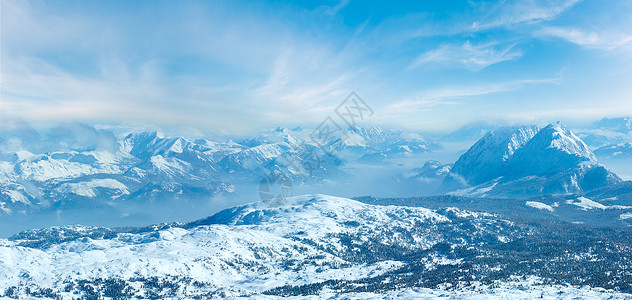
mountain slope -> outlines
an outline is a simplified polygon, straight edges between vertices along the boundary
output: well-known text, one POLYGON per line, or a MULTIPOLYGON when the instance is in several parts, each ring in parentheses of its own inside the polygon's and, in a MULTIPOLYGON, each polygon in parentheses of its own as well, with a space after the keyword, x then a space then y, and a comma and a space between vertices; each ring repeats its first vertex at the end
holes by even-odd
POLYGON ((517 149, 523 146, 535 136, 539 129, 534 126, 523 126, 521 127, 502 127, 486 134, 456 161, 450 172, 444 181, 442 190, 452 190, 481 184, 501 176, 506 173, 506 165, 517 149))
MULTIPOLYGON (((632 290, 632 280, 627 273, 632 246, 628 238, 630 230, 611 228, 596 229, 572 224, 508 220, 495 215, 448 208, 433 211, 419 207, 369 205, 352 200, 321 195, 290 197, 282 206, 272 207, 257 203, 231 208, 205 219, 190 223, 163 224, 141 228, 124 228, 112 229, 77 225, 26 231, 6 240, 0 240, 0 280, 0 289, 11 296, 24 297, 37 295, 64 299, 73 297, 172 298, 251 296, 302 296, 334 293, 353 296, 361 292, 383 293, 411 288, 423 288, 446 295, 468 292, 494 298, 494 286, 511 286, 513 281, 527 287, 542 284, 531 297, 555 291, 555 285, 569 284, 571 293, 576 285, 627 291, 632 290), (614 249, 618 252, 616 256, 608 254, 614 249), (546 258, 541 256, 542 251, 549 253, 546 258)), ((603 290, 590 295, 626 297, 603 290)))

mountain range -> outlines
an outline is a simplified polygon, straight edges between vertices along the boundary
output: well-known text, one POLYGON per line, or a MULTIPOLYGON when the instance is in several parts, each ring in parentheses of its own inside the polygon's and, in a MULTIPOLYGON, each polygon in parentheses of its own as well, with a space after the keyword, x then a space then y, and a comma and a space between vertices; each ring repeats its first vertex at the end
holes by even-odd
POLYGON ((623 143, 632 141, 632 117, 618 117, 616 118, 606 118, 596 121, 587 128, 582 129, 578 131, 578 136, 584 140, 589 145, 594 148, 601 147, 607 145, 623 143))
POLYGON ((220 141, 166 136, 158 131, 133 132, 118 138, 111 132, 80 124, 69 123, 59 125, 43 137, 25 124, 5 128, 0 135, 0 215, 26 215, 41 211, 52 211, 58 214, 76 208, 93 208, 100 211, 118 211, 123 214, 146 211, 147 207, 171 203, 188 203, 195 207, 195 201, 206 201, 214 195, 233 194, 240 187, 255 185, 269 174, 283 173, 298 183, 308 180, 315 184, 344 174, 341 168, 347 163, 371 156, 391 158, 404 157, 437 149, 440 145, 415 133, 377 128, 346 128, 344 138, 334 142, 339 146, 333 151, 323 151, 309 137, 310 131, 299 128, 292 129, 282 128, 264 132, 254 137, 220 141))
MULTIPOLYGON (((382 298, 469 298, 474 299, 539 298, 631 299, 632 285, 631 265, 632 181, 624 181, 596 160, 618 147, 594 151, 579 137, 560 122, 543 126, 514 126, 481 131, 482 137, 455 160, 426 160, 445 150, 442 144, 413 132, 372 128, 350 127, 323 148, 310 138, 311 130, 279 128, 250 137, 221 140, 167 136, 157 131, 137 131, 118 136, 109 131, 79 124, 62 124, 44 136, 24 126, 16 126, 0 135, 0 216, 6 224, 22 218, 29 228, 0 241, 0 296, 12 298, 93 299, 271 298, 300 297, 347 299, 382 298), (421 189, 439 187, 438 195, 422 197, 358 197, 350 199, 319 194, 277 198, 240 205, 234 203, 214 214, 204 214, 209 197, 238 194, 243 186, 255 187, 270 174, 285 174, 293 184, 321 189, 367 172, 378 173, 377 183, 397 192, 399 182, 421 189), (138 218, 144 226, 93 226, 85 225, 37 226, 40 219, 49 218, 67 225, 63 217, 73 212, 91 224, 98 218, 138 218), (156 218, 140 218, 154 210, 164 214, 185 211, 187 216, 205 216, 191 222, 155 222, 156 218), (381 173, 388 169, 408 170, 391 180, 381 173), (426 162, 408 169, 404 162, 425 158, 426 162)), ((361 195, 370 187, 353 185, 354 193, 361 195)), ((115 219, 108 224, 127 224, 115 219)))
MULTIPOLYGON (((66 212, 90 209, 94 212, 124 215, 136 215, 150 212, 147 207, 169 205, 194 208, 215 195, 232 195, 241 187, 254 186, 269 174, 287 174, 295 184, 318 185, 354 176, 346 166, 350 164, 372 165, 393 164, 396 159, 407 158, 440 150, 441 144, 415 133, 377 128, 350 127, 345 130, 344 137, 335 143, 337 147, 334 152, 322 151, 309 137, 311 130, 279 128, 248 138, 221 141, 168 137, 157 131, 132 132, 117 139, 111 132, 79 124, 61 124, 44 137, 25 126, 18 126, 11 131, 4 131, 0 143, 0 215, 26 215, 47 210, 61 216, 66 212)), ((502 127, 488 132, 453 164, 443 164, 430 160, 423 166, 398 175, 396 180, 414 187, 416 182, 423 190, 439 186, 438 194, 501 198, 529 198, 541 195, 584 194, 622 181, 618 176, 597 162, 595 155, 583 141, 559 122, 543 127, 532 126, 502 127)), ((624 152, 612 147, 595 150, 601 157, 607 150, 615 153, 624 152)))

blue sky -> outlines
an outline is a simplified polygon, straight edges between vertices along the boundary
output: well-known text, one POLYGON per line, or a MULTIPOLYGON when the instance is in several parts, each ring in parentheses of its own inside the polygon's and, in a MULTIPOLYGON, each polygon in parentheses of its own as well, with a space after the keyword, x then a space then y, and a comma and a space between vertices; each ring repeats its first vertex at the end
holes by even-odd
POLYGON ((18 1, 2 0, 1 111, 3 118, 16 117, 38 124, 72 121, 91 123, 137 123, 168 127, 193 127, 205 132, 241 134, 277 126, 318 125, 352 91, 357 92, 376 112, 367 125, 391 126, 433 132, 447 132, 470 122, 517 123, 537 123, 561 120, 571 123, 587 122, 606 116, 632 115, 632 2, 628 1, 392 1, 292 1, 18 1))

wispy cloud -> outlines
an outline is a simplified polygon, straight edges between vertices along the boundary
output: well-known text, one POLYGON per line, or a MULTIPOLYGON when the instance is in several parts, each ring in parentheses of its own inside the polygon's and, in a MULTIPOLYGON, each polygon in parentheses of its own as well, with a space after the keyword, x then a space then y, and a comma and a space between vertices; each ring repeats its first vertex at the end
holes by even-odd
POLYGON ((498 93, 518 90, 530 85, 547 84, 560 84, 561 78, 551 78, 549 79, 526 79, 502 82, 498 83, 469 86, 465 86, 447 87, 438 89, 434 89, 417 92, 414 96, 408 98, 394 103, 387 106, 388 112, 394 114, 413 114, 420 110, 426 110, 441 105, 451 105, 459 103, 461 101, 467 101, 470 97, 480 96, 498 93))
MULTIPOLYGON (((619 24, 629 24, 631 7, 623 1, 607 6, 588 0, 547 1, 541 0, 444 3, 421 1, 386 6, 379 2, 331 1, 327 6, 311 3, 217 1, 177 3, 110 2, 54 3, 2 0, 2 26, 1 113, 17 115, 29 121, 129 121, 161 125, 180 125, 236 133, 271 126, 320 122, 350 91, 356 91, 376 108, 376 113, 397 122, 416 120, 415 112, 431 110, 437 121, 452 119, 456 110, 470 99, 476 99, 481 106, 491 105, 498 116, 507 116, 521 104, 514 102, 499 103, 489 99, 505 91, 526 100, 530 94, 541 100, 544 93, 555 91, 559 104, 589 107, 589 99, 579 104, 573 96, 597 95, 610 105, 629 99, 630 57, 627 51, 612 51, 605 55, 592 51, 569 50, 562 41, 568 41, 587 49, 624 50, 630 48, 632 32, 619 24), (551 78, 565 69, 565 80, 523 80, 519 78, 551 78), (628 21, 610 22, 610 13, 616 11, 628 21), (584 16, 588 12, 602 17, 598 23, 584 16), (559 90, 543 83, 559 83, 559 90), (603 74, 616 74, 605 80, 603 74)), ((462 118, 474 118, 473 105, 462 114, 462 118)), ((543 110, 553 104, 542 101, 543 110)))
POLYGON ((330 6, 324 5, 319 7, 317 11, 324 13, 325 15, 332 16, 336 15, 338 12, 349 4, 350 0, 340 0, 337 4, 330 6))
POLYGON ((510 1, 504 0, 497 3, 485 3, 478 4, 481 10, 487 11, 480 20, 473 22, 471 28, 477 30, 487 29, 497 27, 503 27, 526 23, 535 23, 554 19, 564 12, 577 4, 579 0, 552 1, 546 0, 510 1))
POLYGON ((416 68, 425 64, 438 63, 449 65, 456 65, 464 67, 469 70, 474 71, 479 71, 491 65, 505 61, 519 58, 523 54, 520 50, 516 48, 517 43, 513 43, 508 45, 500 45, 493 43, 474 45, 468 41, 461 45, 443 45, 436 49, 424 53, 417 57, 410 66, 410 68, 416 68))
POLYGON ((349 70, 342 68, 351 58, 344 52, 335 53, 326 48, 313 45, 309 47, 303 47, 283 50, 278 56, 263 85, 257 87, 252 91, 252 95, 261 99, 268 99, 267 105, 272 105, 276 102, 294 111, 298 108, 309 108, 328 101, 330 97, 339 94, 344 86, 353 81, 357 74, 357 70, 349 70))
MULTIPOLYGON (((267 14, 244 10, 237 15, 228 6, 215 3, 200 8, 192 4, 174 8, 167 19, 148 27, 141 20, 121 16, 121 23, 112 23, 102 16, 90 18, 69 13, 63 18, 53 13, 47 14, 48 7, 35 7, 26 2, 3 1, 2 101, 0 109, 3 114, 18 115, 30 121, 48 122, 58 120, 155 122, 167 125, 186 124, 206 129, 240 132, 263 126, 277 126, 272 122, 320 121, 321 115, 315 113, 342 99, 359 70, 353 66, 357 52, 340 51, 335 44, 329 44, 316 37, 307 37, 282 23, 266 20, 267 14), (67 52, 85 60, 77 69, 77 62, 66 63, 66 58, 57 54, 67 52), (45 28, 52 29, 48 33, 61 40, 57 41, 46 34, 45 28)), ((330 15, 343 8, 348 2, 343 1, 329 9, 310 13, 330 15)), ((156 7, 157 11, 168 10, 164 7, 156 7)))
POLYGON ((620 32, 615 33, 607 32, 587 32, 576 28, 556 27, 545 27, 537 32, 536 34, 542 36, 550 36, 562 39, 575 44, 588 48, 606 50, 613 50, 624 46, 628 46, 632 45, 632 34, 620 32))

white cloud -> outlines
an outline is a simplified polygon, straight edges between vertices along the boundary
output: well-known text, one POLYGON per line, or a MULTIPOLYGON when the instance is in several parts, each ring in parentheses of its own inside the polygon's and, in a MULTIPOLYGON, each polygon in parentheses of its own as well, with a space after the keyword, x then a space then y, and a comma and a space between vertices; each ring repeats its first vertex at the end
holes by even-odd
POLYGON ((628 46, 632 44, 632 34, 629 34, 620 32, 616 33, 604 32, 586 32, 576 28, 556 27, 545 27, 537 32, 536 34, 542 36, 550 36, 563 39, 569 42, 588 48, 606 50, 613 50, 624 46, 628 46))
POLYGON ((491 4, 487 3, 478 4, 481 11, 488 11, 480 20, 473 23, 471 28, 477 30, 487 29, 497 27, 502 27, 525 23, 536 23, 551 20, 556 18, 564 12, 577 4, 579 0, 552 1, 548 0, 503 1, 494 5, 494 7, 487 7, 491 4))
POLYGON ((340 0, 336 5, 330 6, 325 5, 321 6, 317 9, 317 12, 321 12, 325 14, 325 15, 332 16, 336 15, 338 12, 349 4, 350 0, 340 0))
POLYGON ((308 47, 303 47, 296 49, 288 49, 279 54, 264 84, 253 91, 253 96, 281 102, 285 106, 290 106, 291 108, 308 107, 323 101, 340 90, 355 77, 355 70, 344 70, 345 63, 349 58, 343 53, 335 53, 325 48, 312 45, 308 47))
POLYGON ((512 30, 519 25, 529 25, 554 20, 577 4, 580 0, 568 0, 558 1, 540 0, 508 1, 504 0, 498 2, 492 1, 470 2, 471 7, 464 11, 452 11, 447 18, 436 18, 433 13, 425 12, 413 12, 403 15, 395 15, 382 21, 372 30, 373 42, 385 47, 392 45, 398 45, 414 39, 442 36, 456 36, 464 34, 473 34, 499 28, 503 28, 512 30))
MULTIPOLYGON (((353 89, 374 106, 378 117, 390 118, 396 123, 419 111, 430 110, 439 118, 452 118, 454 110, 463 109, 463 118, 478 117, 472 107, 499 105, 481 96, 516 90, 515 98, 526 99, 532 93, 541 98, 548 89, 520 89, 527 85, 541 82, 520 80, 497 83, 503 80, 552 76, 564 66, 559 53, 542 60, 526 52, 547 53, 548 46, 530 42, 535 36, 562 38, 587 48, 620 49, 630 45, 630 35, 583 31, 574 28, 595 28, 565 17, 583 12, 584 6, 570 10, 578 1, 505 1, 499 5, 477 2, 471 7, 456 7, 454 15, 420 9, 382 19, 367 16, 354 27, 347 25, 346 1, 304 10, 298 5, 260 3, 244 7, 233 2, 195 2, 155 5, 151 10, 139 9, 142 5, 119 6, 100 2, 86 2, 86 7, 99 3, 111 10, 104 12, 74 6, 67 10, 63 4, 2 0, 2 113, 17 115, 29 121, 138 122, 163 126, 185 126, 235 133, 271 126, 321 122, 353 89), (511 60, 512 75, 503 67, 487 68, 511 60), (455 105, 474 98, 481 101, 468 107, 455 105), (434 85, 420 92, 420 85, 434 85)), ((608 85, 598 82, 597 67, 592 74, 577 74, 596 83, 589 89, 602 92, 629 92, 623 75, 608 81, 608 85)), ((563 93, 588 88, 587 84, 559 88, 559 102, 574 106, 577 101, 563 93)), ((495 113, 509 115, 517 104, 494 108, 495 113)), ((620 74, 628 74, 629 62, 616 59, 620 74)))
POLYGON ((471 97, 498 93, 517 90, 521 89, 528 85, 543 84, 557 84, 561 81, 558 77, 552 79, 527 79, 510 81, 493 84, 488 84, 473 86, 451 87, 421 91, 416 93, 416 95, 394 103, 387 106, 385 115, 391 114, 395 115, 406 114, 413 114, 420 110, 425 110, 440 105, 458 104, 457 100, 466 100, 471 97))
POLYGON ((516 59, 522 56, 522 52, 516 48, 516 43, 505 45, 499 45, 495 43, 491 43, 478 45, 473 45, 468 41, 461 45, 444 45, 434 50, 429 51, 422 54, 415 59, 409 68, 416 68, 425 64, 436 63, 461 66, 472 71, 478 71, 487 67, 504 61, 516 59))
MULTIPOLYGON (((63 120, 90 122, 112 121, 137 122, 170 126, 183 124, 204 129, 227 131, 239 133, 267 126, 276 126, 279 121, 294 123, 316 122, 350 92, 349 85, 362 86, 355 78, 361 69, 353 65, 362 54, 355 49, 339 47, 319 37, 309 37, 279 21, 246 9, 237 13, 221 5, 213 6, 212 12, 195 4, 176 6, 165 19, 148 26, 143 20, 120 16, 120 22, 109 21, 107 17, 96 15, 92 18, 67 12, 51 12, 48 6, 30 6, 28 2, 3 2, 2 114, 19 116, 31 122, 53 122, 63 120), (63 64, 40 53, 67 53, 89 56, 80 68, 90 68, 89 73, 63 64), (194 64, 198 61, 209 64, 208 71, 194 64)), ((346 0, 337 5, 319 14, 335 13, 346 5, 346 0)), ((169 9, 159 5, 156 10, 169 9)))

